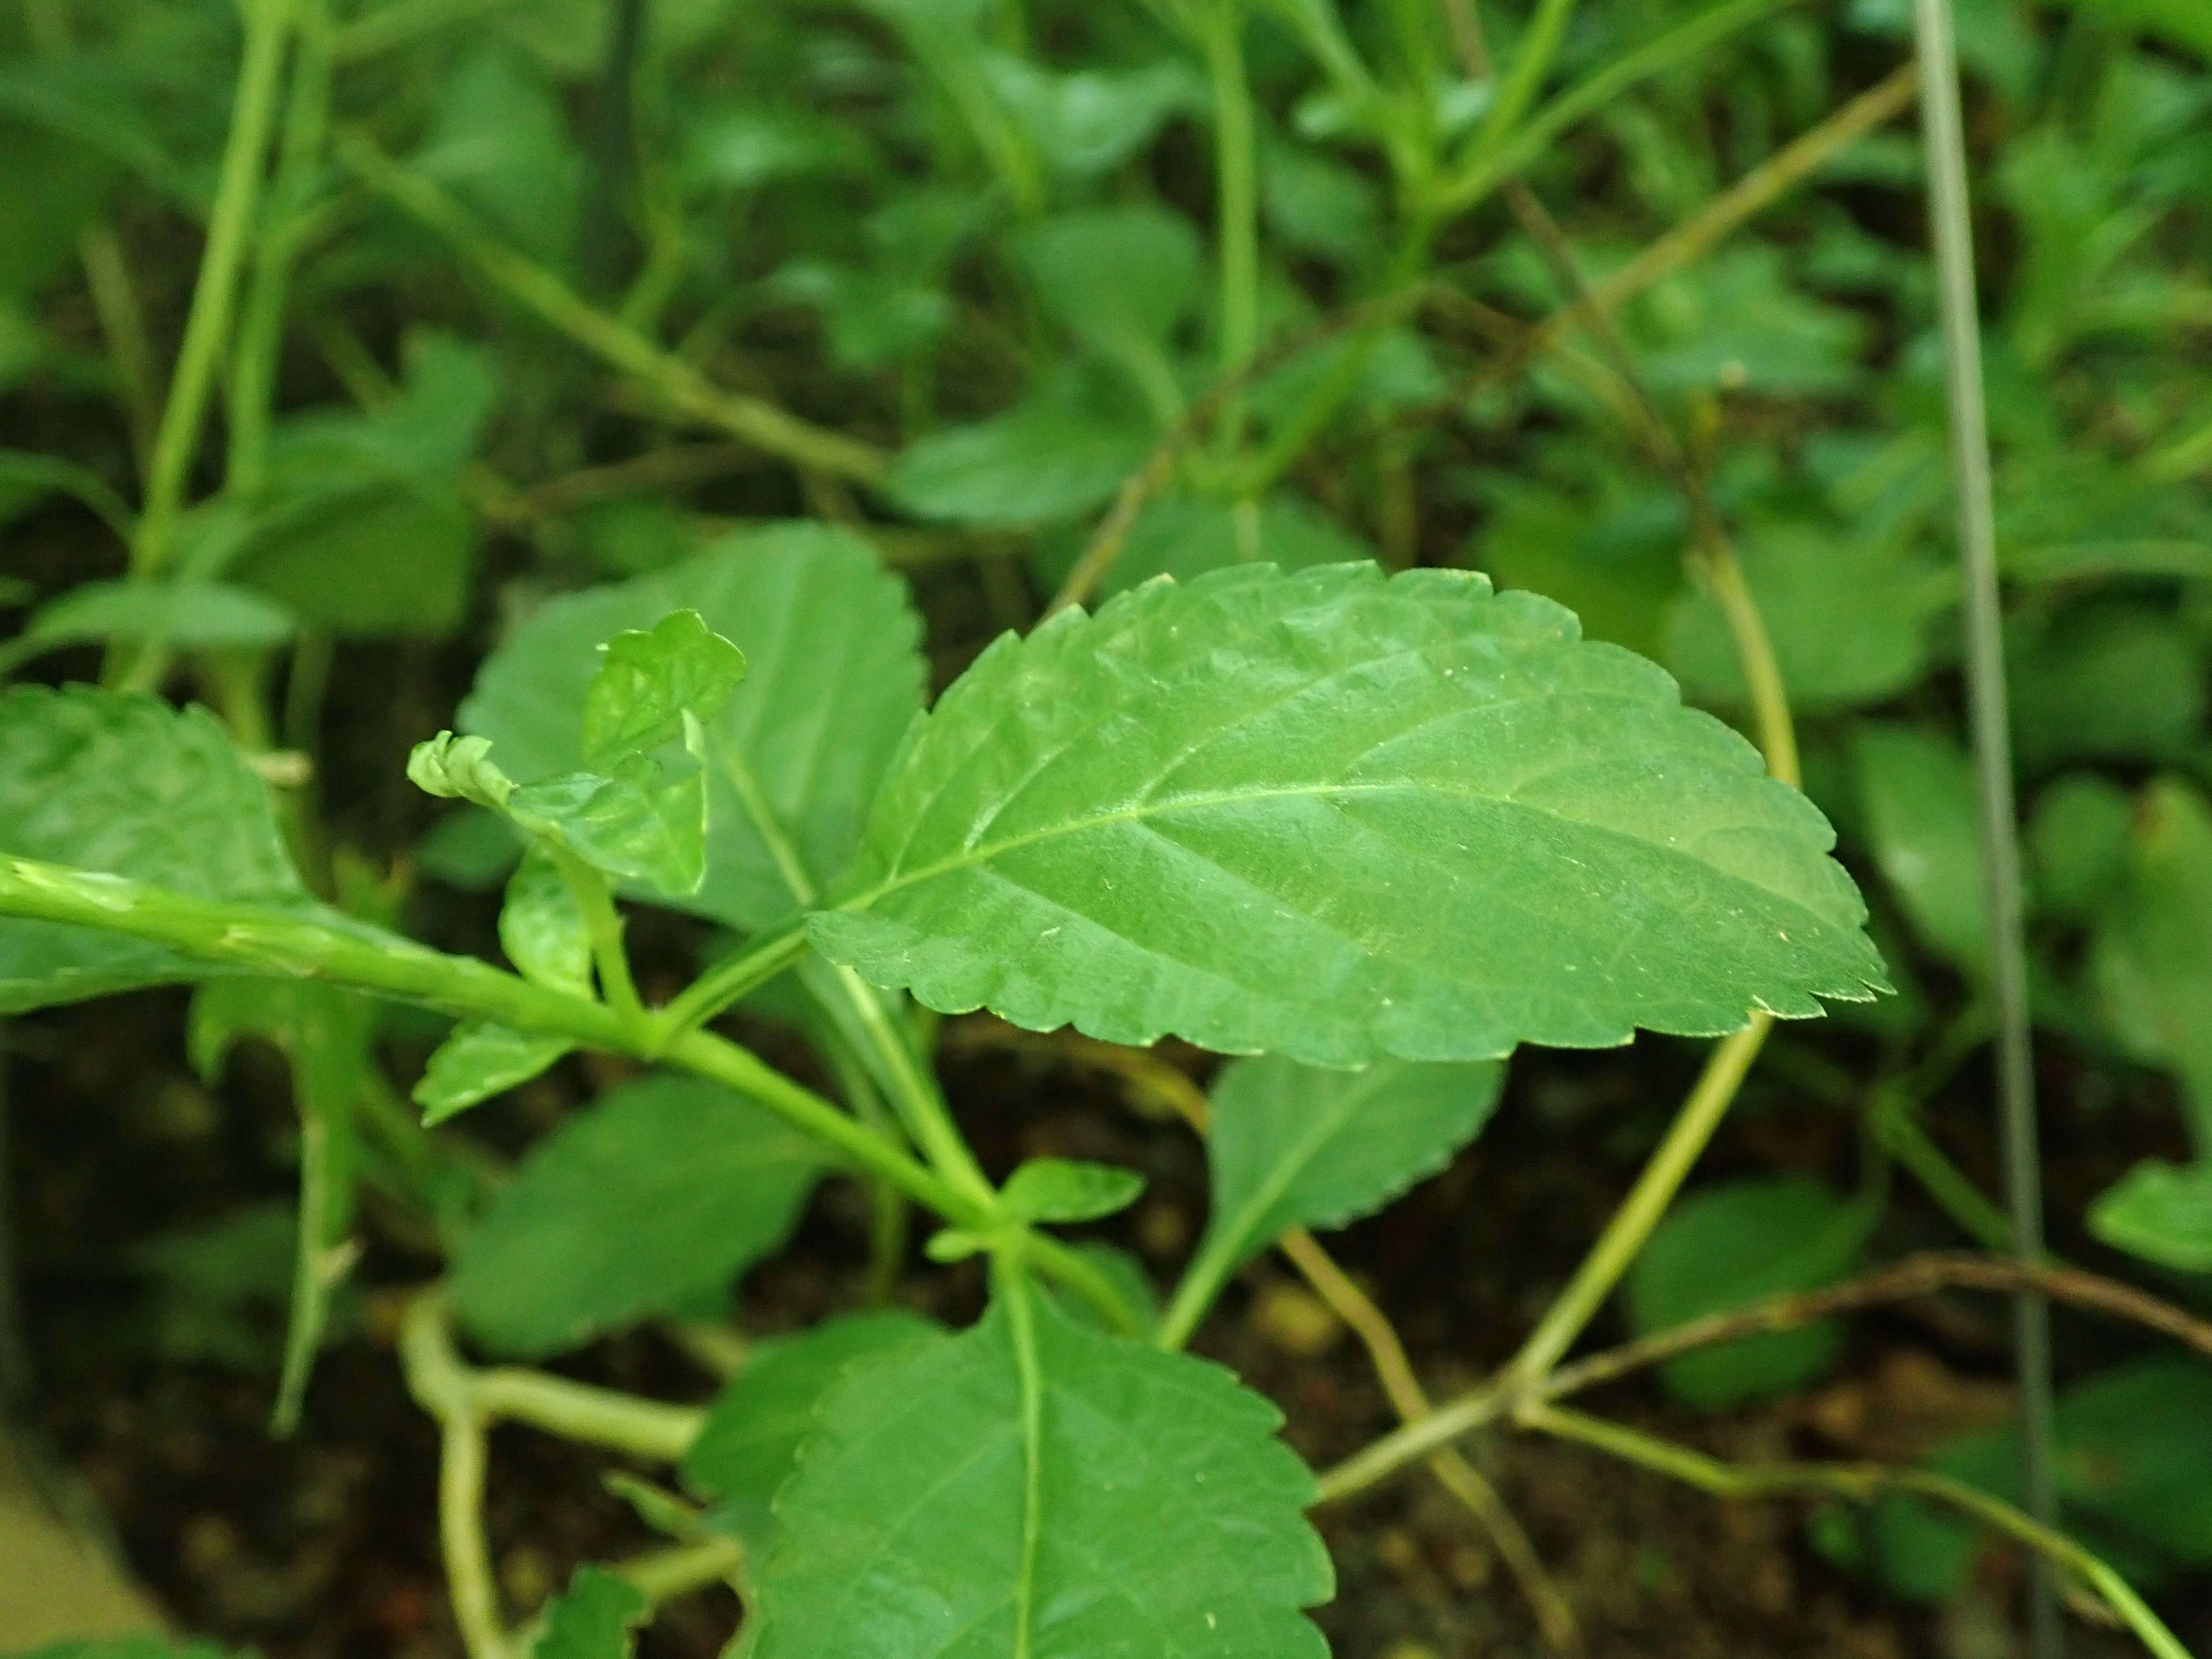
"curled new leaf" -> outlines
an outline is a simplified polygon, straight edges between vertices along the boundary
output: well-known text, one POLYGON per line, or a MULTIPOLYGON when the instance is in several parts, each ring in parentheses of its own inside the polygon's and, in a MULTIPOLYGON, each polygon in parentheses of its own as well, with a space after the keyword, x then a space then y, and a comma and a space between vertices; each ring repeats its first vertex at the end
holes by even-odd
POLYGON ((1589 1047, 1625 1042, 1635 1028, 1708 1035, 1739 1028, 1753 1010, 1809 1017, 1824 997, 1863 1000, 1884 983, 1856 889, 1826 854, 1832 831, 1806 799, 1765 775, 1752 747, 1711 717, 1683 708, 1666 674, 1620 648, 1581 641, 1571 615, 1530 593, 1493 594, 1479 575, 1431 568, 1384 580, 1371 566, 1331 566, 1286 576, 1266 566, 1221 571, 1182 586, 1162 581, 993 646, 913 730, 894 763, 839 902, 811 922, 827 955, 945 1012, 984 1006, 1032 1030, 1070 1024, 1103 1040, 1146 1045, 1170 1032, 1223 1052, 1276 1051, 1316 1065, 1496 1057, 1522 1042, 1589 1047))

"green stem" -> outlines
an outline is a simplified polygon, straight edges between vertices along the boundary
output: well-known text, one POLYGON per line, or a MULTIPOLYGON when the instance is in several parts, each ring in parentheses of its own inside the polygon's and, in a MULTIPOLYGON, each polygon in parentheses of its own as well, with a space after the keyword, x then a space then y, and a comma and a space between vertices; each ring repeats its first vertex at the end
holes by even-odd
POLYGON ((720 428, 768 453, 836 477, 871 483, 881 477, 888 464, 880 450, 808 422, 763 399, 718 387, 686 362, 582 298, 559 277, 489 234, 437 185, 397 165, 360 132, 348 132, 338 142, 339 158, 369 185, 417 221, 447 238, 483 276, 513 301, 615 368, 642 383, 677 412, 720 428))
POLYGON ((264 162, 276 115, 285 46, 290 32, 295 0, 260 0, 248 7, 244 56, 206 240, 174 374, 155 441, 145 505, 131 552, 131 574, 141 580, 156 575, 169 558, 175 522, 182 508, 185 483, 229 328, 240 275, 261 191, 264 162))
POLYGON ((1016 1596, 1013 1659, 1030 1659, 1038 1550, 1046 1523, 1043 1510, 1043 1388, 1031 1288, 1017 1248, 994 1263, 997 1292, 1007 1309, 1018 1382, 1024 1459, 1023 1511, 1016 1596))
POLYGON ((326 138, 332 69, 331 27, 325 0, 296 0, 299 42, 270 203, 240 322, 228 393, 229 439, 225 487, 247 498, 259 491, 264 475, 285 310, 293 270, 313 222, 307 212, 307 200, 326 138))
POLYGON ((940 1090, 925 1071, 909 1041, 894 1025, 875 990, 851 968, 838 966, 834 969, 842 994, 878 1057, 892 1093, 892 1103, 908 1133, 937 1172, 987 1210, 996 1207, 995 1190, 981 1170, 954 1122, 940 1090))
POLYGON ((1496 153, 1511 136, 1537 94, 1553 63, 1577 0, 1541 0, 1475 137, 1473 157, 1476 161, 1496 153))
POLYGON ((806 951, 808 940, 802 921, 718 962, 660 1010, 663 1030, 672 1036, 702 1025, 742 997, 785 970, 806 951))
MULTIPOLYGON (((1220 372, 1224 378, 1241 376, 1256 354, 1259 331, 1259 294, 1256 154, 1253 107, 1242 46, 1243 0, 1212 0, 1201 22, 1201 39, 1212 92, 1217 181, 1218 255, 1220 279, 1220 372)), ((1224 403, 1220 429, 1224 447, 1232 452, 1240 441, 1244 416, 1243 398, 1234 395, 1224 403)))
POLYGON ((704 1410, 671 1405, 577 1382, 563 1377, 519 1367, 503 1367, 471 1373, 470 1391, 476 1407, 489 1417, 523 1423, 558 1437, 657 1462, 675 1462, 685 1455, 706 1419, 704 1410))
MULTIPOLYGON (((0 914, 67 924, 145 940, 199 961, 274 977, 313 978, 439 1008, 449 1013, 568 1036, 582 1046, 666 1061, 732 1088, 835 1148, 859 1171, 878 1178, 958 1226, 991 1232, 1001 1225, 995 1194, 960 1144, 951 1178, 922 1164, 866 1126, 732 1042, 702 1030, 642 1036, 611 1006, 525 980, 471 958, 447 955, 392 934, 339 925, 334 914, 206 900, 116 877, 0 854, 0 914)), ((1055 1239, 1034 1234, 1026 1245, 1030 1261, 1103 1311, 1119 1329, 1133 1331, 1131 1318, 1110 1284, 1091 1263, 1055 1239)))
POLYGON ((1666 1136, 1593 1249, 1508 1368, 1508 1374, 1523 1387, 1536 1383, 1563 1358, 1620 1280, 1656 1226, 1720 1122, 1771 1026, 1772 1018, 1761 1012, 1748 1026, 1718 1043, 1666 1136))
POLYGON ((605 877, 599 869, 550 840, 544 843, 581 913, 603 998, 622 1020, 635 1044, 649 1046, 659 1033, 659 1021, 643 1007, 633 978, 624 944, 624 923, 605 877))

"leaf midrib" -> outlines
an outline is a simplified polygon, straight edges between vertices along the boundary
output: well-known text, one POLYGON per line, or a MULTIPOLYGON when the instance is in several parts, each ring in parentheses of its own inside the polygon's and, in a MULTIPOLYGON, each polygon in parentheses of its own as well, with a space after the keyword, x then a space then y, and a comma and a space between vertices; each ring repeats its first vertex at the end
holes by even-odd
POLYGON ((1805 902, 1669 845, 1628 831, 1500 795, 1430 782, 1399 780, 1376 783, 1329 783, 1240 788, 1172 797, 1068 820, 994 842, 986 842, 884 880, 873 887, 829 908, 839 912, 862 913, 891 894, 950 873, 983 866, 1022 848, 1120 823, 1139 823, 1179 813, 1281 799, 1325 799, 1405 793, 1444 796, 1507 808, 1662 854, 1731 884, 1750 888, 1797 909, 1821 927, 1833 929, 1840 924, 1813 909, 1805 902))

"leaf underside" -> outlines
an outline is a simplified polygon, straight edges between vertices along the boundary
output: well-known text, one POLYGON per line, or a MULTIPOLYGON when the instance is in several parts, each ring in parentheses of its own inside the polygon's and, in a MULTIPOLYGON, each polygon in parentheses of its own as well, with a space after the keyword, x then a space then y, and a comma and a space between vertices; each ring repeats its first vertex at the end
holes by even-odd
MULTIPOLYGON (((82 686, 53 689, 25 684, 0 696, 0 852, 131 878, 203 898, 305 907, 309 902, 289 865, 267 790, 213 718, 198 707, 179 711, 155 698, 82 686)), ((151 944, 59 923, 0 920, 0 1012, 11 1012, 159 983, 204 978, 216 969, 151 944)))
POLYGON ((1224 570, 1184 586, 1161 581, 994 645, 909 733, 894 760, 837 907, 811 919, 824 953, 944 1012, 988 1007, 1017 1024, 1143 1046, 1170 1034, 1227 1053, 1274 1052, 1316 1065, 1498 1057, 1522 1041, 1579 1048, 1625 1042, 1637 1026, 1692 1036, 1739 1029, 1753 1009, 1796 1018, 1886 988, 1856 888, 1826 854, 1833 832, 1806 799, 1765 776, 1751 746, 1711 716, 1683 708, 1665 672, 1618 647, 1581 641, 1571 614, 1530 593, 1497 594, 1471 573, 1333 566, 1285 575, 1266 566, 1224 570))
POLYGON ((1303 1516, 1315 1490, 1310 1473, 1273 1435, 1280 1414, 1218 1366, 1082 1329, 1039 1297, 1033 1303, 1038 1431, 1034 1513, 1026 1501, 1023 1395, 1014 1316, 1003 1302, 961 1337, 921 1345, 852 1375, 821 1407, 817 1428, 777 1501, 778 1540, 762 1566, 750 1659, 894 1653, 902 1659, 1322 1659, 1326 1644, 1298 1610, 1327 1599, 1333 1587, 1328 1555, 1303 1516))

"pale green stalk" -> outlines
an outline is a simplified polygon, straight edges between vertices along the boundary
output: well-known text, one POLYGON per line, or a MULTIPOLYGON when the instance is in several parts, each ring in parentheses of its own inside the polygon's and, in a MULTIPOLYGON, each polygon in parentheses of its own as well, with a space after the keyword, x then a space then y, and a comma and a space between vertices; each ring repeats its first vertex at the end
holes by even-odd
POLYGON ((263 485, 286 307, 294 267, 314 222, 306 211, 306 197, 325 143, 332 69, 327 0, 292 0, 297 7, 298 42, 276 168, 233 358, 228 399, 229 441, 224 486, 243 496, 253 495, 263 485))
MULTIPOLYGON (((1254 359, 1259 338, 1258 195, 1254 113, 1242 46, 1243 0, 1212 0, 1198 23, 1212 97, 1217 188, 1217 252, 1220 281, 1220 374, 1228 380, 1241 376, 1254 359)), ((1224 449, 1233 452, 1240 441, 1243 420, 1243 398, 1233 395, 1224 403, 1219 429, 1224 449)))
POLYGON ((141 580, 156 576, 166 564, 200 430, 228 335, 238 283, 261 193, 264 160, 276 117, 281 73, 296 0, 259 0, 247 8, 245 52, 206 240, 175 372, 155 436, 144 507, 131 551, 131 574, 141 580))
POLYGON ((1513 133, 1537 95, 1552 65, 1577 0, 1539 0, 1537 10, 1520 42, 1511 64, 1498 87, 1474 143, 1473 158, 1476 161, 1498 151, 1513 133))
MULTIPOLYGON (((2029 1264, 2045 1256, 2042 1186, 2033 1073, 2021 879, 1970 206, 1957 67, 1948 0, 1915 0, 1916 41, 1923 68, 1922 104, 1929 213, 1935 247, 1963 586, 1966 682, 1989 927, 2005 1191, 2014 1251, 2029 1264)), ((2029 1289, 2014 1304, 2015 1359, 2022 1420, 2022 1470, 2029 1513, 2047 1527, 2057 1515, 2051 1340, 2047 1301, 2029 1289)), ((2063 1647, 2056 1597, 2047 1571, 2036 1576, 2030 1600, 2033 1650, 2038 1659, 2055 1659, 2063 1647)))

